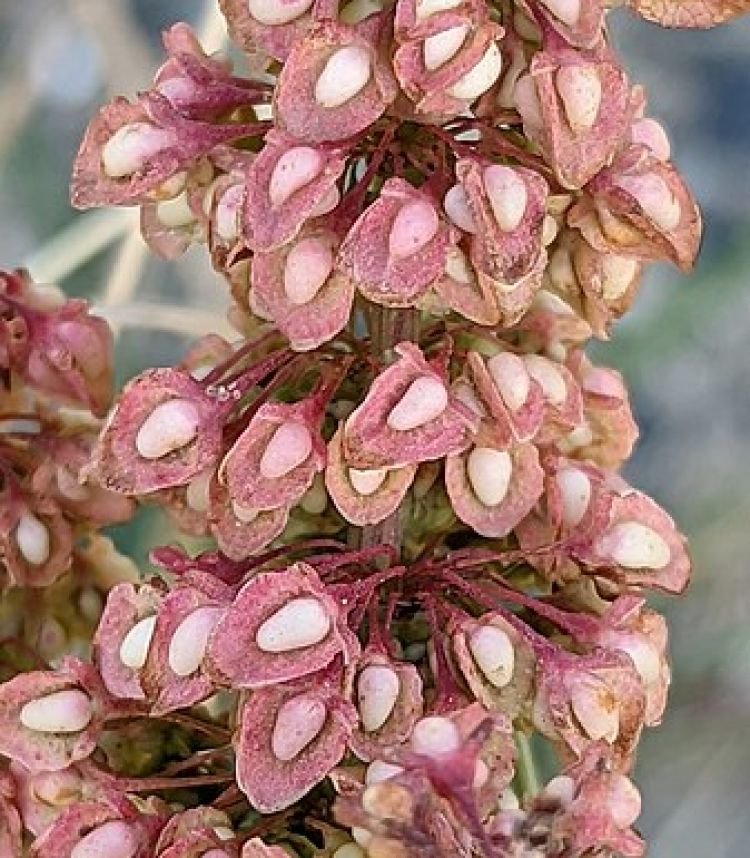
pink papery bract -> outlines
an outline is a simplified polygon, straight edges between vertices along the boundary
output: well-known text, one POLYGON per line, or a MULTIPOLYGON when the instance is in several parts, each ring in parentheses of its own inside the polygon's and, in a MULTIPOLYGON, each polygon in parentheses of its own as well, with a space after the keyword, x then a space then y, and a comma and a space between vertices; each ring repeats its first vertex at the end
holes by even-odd
POLYGON ((334 233, 322 226, 311 225, 303 229, 297 239, 273 251, 256 253, 252 259, 251 280, 254 301, 262 305, 265 313, 288 339, 291 346, 295 351, 311 351, 336 336, 346 325, 349 320, 355 293, 355 288, 351 278, 333 268, 312 297, 304 303, 292 302, 285 288, 285 274, 292 252, 304 242, 312 241, 330 249, 332 263, 338 239, 334 233))
POLYGON ((478 424, 478 417, 452 395, 448 396, 446 406, 442 413, 422 425, 406 431, 391 428, 387 422, 389 415, 413 383, 422 378, 433 380, 447 387, 442 373, 434 366, 426 361, 420 349, 412 343, 402 342, 394 348, 400 359, 378 375, 363 402, 347 419, 344 432, 344 450, 347 464, 358 469, 393 468, 439 459, 447 455, 460 453, 469 446, 471 436, 478 424))
POLYGON ((23 842, 22 838, 23 828, 20 815, 16 807, 16 788, 13 780, 7 771, 0 770, 0 857, 5 858, 22 858, 23 842))
POLYGON ((223 405, 211 398, 200 384, 185 373, 169 368, 158 368, 145 371, 127 384, 97 443, 93 457, 92 468, 100 482, 107 488, 129 495, 137 495, 186 484, 216 460, 220 449, 222 428, 220 416, 223 405), (187 401, 195 409, 198 425, 195 437, 186 444, 161 457, 148 459, 140 455, 136 447, 136 438, 142 426, 154 409, 171 400, 187 401))
POLYGON ((280 846, 268 846, 259 838, 255 838, 245 842, 242 853, 242 858, 288 858, 288 852, 280 846))
POLYGON ((530 66, 531 84, 536 90, 537 105, 529 106, 521 100, 518 107, 524 121, 524 132, 541 150, 547 163, 552 166, 559 181, 566 188, 579 189, 610 163, 616 151, 624 140, 636 105, 632 100, 627 77, 618 64, 612 52, 603 42, 590 52, 582 53, 567 46, 560 38, 551 35, 544 41, 544 50, 534 55, 530 66), (594 110, 590 104, 584 103, 577 109, 588 112, 578 119, 574 101, 569 113, 581 124, 576 125, 568 114, 558 87, 569 85, 573 90, 570 98, 584 100, 583 94, 575 90, 577 74, 585 85, 590 77, 599 90, 599 106, 594 110), (537 124, 537 113, 541 113, 542 125, 537 124))
POLYGON ((340 606, 327 592, 314 569, 304 563, 297 563, 284 570, 259 574, 245 584, 211 635, 207 653, 207 672, 217 682, 237 688, 259 688, 293 680, 312 674, 328 666, 341 653, 347 663, 356 657, 359 649, 356 639, 347 628, 340 606), (284 651, 264 651, 259 647, 256 637, 261 626, 293 599, 315 599, 328 618, 329 628, 317 643, 284 651))
POLYGON ((194 807, 177 814, 170 819, 161 831, 153 853, 154 858, 200 858, 208 853, 214 858, 220 855, 224 858, 239 858, 239 845, 235 838, 223 839, 217 834, 217 828, 232 829, 231 821, 226 814, 211 807, 194 807))
POLYGON ((450 624, 449 633, 455 661, 476 700, 491 712, 500 712, 511 719, 530 714, 530 697, 534 683, 536 656, 528 641, 500 613, 487 613, 477 619, 467 618, 457 618, 450 624), (485 627, 497 628, 505 634, 513 647, 513 667, 506 684, 499 686, 490 682, 479 666, 470 649, 470 637, 485 627))
POLYGON ((98 206, 143 204, 157 200, 165 195, 159 189, 168 180, 216 147, 255 134, 258 129, 258 124, 214 124, 182 117, 163 95, 152 92, 142 96, 135 104, 120 96, 103 107, 89 125, 75 161, 71 190, 71 201, 76 208, 85 209, 98 206), (162 135, 149 153, 144 155, 140 168, 128 175, 119 178, 106 175, 101 155, 109 140, 123 127, 142 123, 156 129, 162 135))
MULTIPOLYGON (((219 469, 219 478, 225 485, 232 503, 243 509, 257 511, 271 511, 283 506, 289 507, 297 503, 312 484, 316 474, 325 467, 326 451, 319 427, 322 418, 320 401, 312 397, 292 404, 282 403, 265 403, 255 414, 247 427, 224 457, 219 469), (300 448, 300 456, 308 449, 307 455, 285 473, 279 472, 288 465, 282 463, 272 474, 264 469, 270 444, 280 445, 278 433, 294 433, 294 438, 280 450, 273 449, 275 461, 289 452, 291 443, 308 444, 300 448)), ((288 460, 293 463, 298 457, 288 460)))
POLYGON ((399 507, 414 479, 417 465, 410 465, 385 471, 381 484, 369 494, 361 494, 353 485, 350 475, 350 469, 345 460, 343 446, 343 429, 340 425, 328 445, 328 459, 325 472, 325 483, 330 496, 339 512, 349 523, 360 527, 379 523, 384 520, 399 507))
POLYGON ((277 125, 293 136, 312 144, 346 139, 365 129, 380 117, 399 92, 388 62, 380 56, 377 44, 379 32, 367 32, 368 38, 354 28, 329 22, 317 24, 303 39, 295 43, 280 73, 274 95, 274 106, 277 125), (326 107, 317 102, 315 96, 316 84, 327 63, 336 52, 347 47, 358 49, 369 58, 370 70, 369 79, 357 93, 338 106, 326 107))
POLYGON ((316 217, 327 197, 334 191, 345 166, 345 148, 328 145, 317 145, 303 132, 298 139, 290 134, 274 129, 266 134, 264 147, 246 173, 243 231, 248 247, 258 251, 271 251, 291 241, 300 231, 306 220, 316 217), (303 157, 317 167, 298 179, 308 178, 305 183, 274 191, 275 183, 292 173, 295 158, 303 157), (271 194, 273 189, 275 200, 271 194))
POLYGON ((495 443, 492 437, 482 437, 486 434, 480 430, 474 449, 480 448, 506 454, 510 461, 510 476, 505 495, 497 504, 489 506, 482 502, 474 491, 467 470, 468 462, 473 450, 456 456, 447 456, 445 466, 445 476, 446 488, 454 511, 458 517, 480 535, 495 538, 508 535, 530 511, 542 494, 544 473, 540 465, 537 448, 532 444, 517 444, 507 449, 495 443))
POLYGON ((391 178, 385 182, 376 201, 366 209, 349 231, 340 249, 338 263, 346 272, 361 293, 375 303, 391 307, 413 307, 417 301, 443 273, 454 231, 439 217, 435 201, 426 193, 415 189, 403 179, 391 178), (416 243, 412 252, 406 247, 394 252, 394 241, 410 231, 414 231, 416 243), (399 214, 415 211, 422 223, 405 227, 399 219, 399 214), (428 212, 432 212, 434 222, 430 223, 428 212))
POLYGON ((629 0, 628 7, 647 20, 652 21, 666 27, 673 27, 707 29, 730 20, 748 11, 747 0, 629 0))
POLYGON ((219 0, 220 7, 227 21, 228 29, 233 41, 260 64, 260 59, 256 55, 261 51, 270 57, 281 62, 285 61, 293 47, 307 32, 312 25, 312 16, 307 12, 287 24, 273 25, 265 25, 253 18, 248 9, 248 0, 219 0))
POLYGON ((368 761, 386 756, 392 748, 402 745, 407 741, 417 720, 422 716, 424 705, 422 680, 415 666, 407 662, 394 661, 377 646, 367 648, 358 660, 354 681, 355 702, 363 705, 362 693, 358 685, 358 680, 364 670, 371 666, 389 669, 398 677, 399 689, 392 710, 383 724, 375 730, 366 731, 361 721, 354 731, 349 741, 349 748, 362 760, 368 761))
POLYGON ((107 601, 93 640, 94 662, 108 691, 115 697, 141 700, 145 698, 138 671, 124 664, 121 657, 120 649, 127 635, 137 623, 157 613, 163 599, 163 593, 148 584, 137 588, 131 583, 124 582, 113 587, 108 594, 107 601))
POLYGON ((568 211, 568 224, 580 229, 587 241, 597 250, 631 257, 644 261, 670 261, 685 271, 691 269, 699 248, 702 228, 700 214, 692 195, 672 164, 659 160, 646 146, 634 145, 620 153, 611 166, 601 171, 585 188, 586 194, 568 211))
MULTIPOLYGON (((148 699, 153 701, 151 712, 157 716, 179 709, 188 707, 207 698, 214 691, 214 682, 204 673, 203 658, 199 658, 199 666, 188 675, 180 675, 172 668, 171 649, 173 637, 183 623, 197 611, 211 609, 215 614, 212 621, 217 624, 231 601, 231 589, 213 576, 202 573, 194 572, 180 580, 179 584, 164 598, 159 608, 147 659, 141 674, 141 680, 148 699)), ((182 642, 182 646, 207 646, 208 634, 204 628, 199 632, 205 636, 201 642, 194 635, 191 640, 182 642)))
POLYGON ((250 692, 241 709, 239 734, 236 740, 237 768, 236 775, 238 785, 253 806, 262 813, 272 813, 291 806, 328 775, 344 755, 347 743, 357 721, 357 715, 355 707, 343 698, 335 682, 322 678, 317 682, 295 683, 270 687, 250 692), (300 698, 312 705, 325 707, 325 719, 320 730, 291 760, 280 760, 272 750, 272 738, 280 707, 296 698, 300 698))

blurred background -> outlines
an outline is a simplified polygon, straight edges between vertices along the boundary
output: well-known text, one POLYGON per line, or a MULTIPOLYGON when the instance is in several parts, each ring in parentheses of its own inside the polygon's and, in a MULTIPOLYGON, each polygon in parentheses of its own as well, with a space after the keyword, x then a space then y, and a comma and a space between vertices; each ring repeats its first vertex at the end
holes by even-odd
MULTIPOLYGON (((612 341, 595 347, 595 359, 622 369, 629 383, 642 435, 626 476, 670 510, 691 540, 695 563, 694 580, 686 598, 661 604, 671 622, 675 683, 665 725, 645 737, 639 759, 639 780, 644 796, 642 827, 655 858, 738 858, 750 854, 750 488, 750 33, 750 18, 709 32, 666 32, 619 11, 612 18, 614 40, 633 78, 648 87, 651 115, 663 120, 671 134, 676 162, 700 200, 706 222, 703 255, 690 278, 665 267, 653 266, 632 314, 616 327, 612 341)), ((119 381, 146 367, 175 363, 189 336, 227 328, 223 318, 226 291, 199 250, 170 265, 150 257, 132 229, 132 211, 74 214, 68 206, 68 173, 83 130, 94 109, 113 93, 131 94, 148 83, 160 57, 159 32, 175 20, 188 20, 208 35, 211 48, 220 44, 223 29, 210 0, 78 0, 0 0, 0 269, 26 264, 37 280, 59 282, 71 294, 91 297, 117 328, 119 381)), ((148 516, 127 536, 144 546, 158 537, 148 516)))

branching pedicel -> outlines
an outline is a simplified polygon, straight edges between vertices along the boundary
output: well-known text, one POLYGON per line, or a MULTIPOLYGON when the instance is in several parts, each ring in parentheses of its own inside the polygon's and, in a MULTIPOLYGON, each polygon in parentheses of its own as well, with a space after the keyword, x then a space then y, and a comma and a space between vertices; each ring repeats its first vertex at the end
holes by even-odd
MULTIPOLYGON (((186 24, 164 34, 168 57, 146 94, 108 103, 91 123, 75 164, 72 195, 75 206, 140 205, 142 234, 155 253, 169 259, 200 242, 231 287, 237 343, 208 332, 178 367, 147 370, 128 384, 103 425, 111 388, 112 338, 105 324, 52 289, 36 287, 22 272, 2 275, 2 544, 5 585, 0 730, 0 855, 46 858, 283 858, 409 858, 643 855, 644 844, 633 829, 641 799, 629 776, 641 730, 660 722, 669 683, 665 621, 645 604, 644 591, 682 592, 690 574, 685 545, 668 514, 617 475, 637 436, 621 377, 590 362, 582 348, 630 307, 649 259, 691 267, 700 239, 699 211, 669 159, 669 142, 609 47, 599 0, 397 0, 221 0, 231 36, 247 55, 251 76, 236 76, 223 58, 206 55, 186 24), (162 571, 143 582, 97 529, 132 516, 135 500, 161 505, 186 534, 211 536, 217 548, 192 559, 180 547, 158 547, 152 557, 162 571), (556 750, 562 771, 541 789, 531 755, 545 741, 556 750)), ((747 3, 634 2, 635 11, 670 25, 709 26, 747 7, 747 3)))

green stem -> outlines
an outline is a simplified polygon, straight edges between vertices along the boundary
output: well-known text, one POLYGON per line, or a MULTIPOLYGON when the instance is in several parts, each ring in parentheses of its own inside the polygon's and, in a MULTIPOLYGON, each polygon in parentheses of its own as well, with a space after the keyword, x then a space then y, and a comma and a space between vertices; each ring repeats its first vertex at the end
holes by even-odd
POLYGON ((540 789, 540 783, 534 760, 530 739, 525 733, 517 732, 515 737, 518 754, 516 773, 518 782, 521 792, 521 799, 527 799, 536 795, 540 789))

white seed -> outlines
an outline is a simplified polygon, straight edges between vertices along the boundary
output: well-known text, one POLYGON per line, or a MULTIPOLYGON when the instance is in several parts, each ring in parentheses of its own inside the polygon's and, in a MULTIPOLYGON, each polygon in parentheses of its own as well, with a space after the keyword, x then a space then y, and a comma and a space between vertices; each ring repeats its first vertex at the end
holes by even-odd
POLYGON ((432 15, 441 12, 450 10, 459 7, 464 0, 417 0, 416 5, 416 18, 417 22, 421 22, 432 15))
POLYGON ((480 502, 488 507, 494 507, 500 504, 506 497, 510 484, 513 467, 512 460, 508 452, 486 447, 475 447, 468 456, 467 465, 467 475, 472 488, 480 502))
POLYGON ((544 6, 552 12, 555 17, 565 24, 572 27, 579 20, 581 12, 581 0, 542 0, 544 6))
POLYGON ((201 473, 188 484, 185 497, 187 506, 192 510, 201 513, 208 512, 210 501, 209 493, 211 480, 214 473, 214 468, 209 468, 201 473))
POLYGON ((518 228, 523 219, 528 200, 528 193, 525 183, 514 169, 501 165, 491 165, 483 171, 483 181, 495 218, 501 230, 505 232, 511 232, 518 228))
POLYGON ((200 422, 200 416, 194 404, 185 399, 171 399, 156 406, 141 426, 136 436, 135 445, 138 452, 142 457, 151 460, 159 459, 189 444, 197 435, 200 422))
POLYGON ((169 132, 149 124, 139 122, 126 125, 117 130, 104 146, 102 152, 102 164, 105 174, 111 178, 123 178, 134 174, 142 170, 148 158, 171 146, 173 142, 173 135, 169 132))
POLYGON ((659 122, 651 118, 642 118, 633 123, 630 132, 633 143, 644 145, 650 149, 654 156, 663 161, 668 161, 671 154, 670 142, 665 130, 659 122))
POLYGON ((616 826, 621 829, 626 829, 632 825, 641 814, 641 797, 637 788, 627 776, 614 772, 609 778, 609 795, 607 801, 607 807, 616 826))
POLYGON ((284 272, 284 291, 290 302, 296 306, 302 306, 313 300, 325 283, 333 270, 334 262, 333 250, 329 242, 313 237, 309 237, 301 240, 295 244, 287 255, 284 272))
POLYGON ((306 461, 312 450, 312 435, 305 425, 290 420, 278 426, 268 443, 261 458, 259 469, 263 477, 270 480, 280 479, 306 461))
POLYGON ((231 840, 235 838, 235 832, 231 828, 224 826, 214 826, 213 829, 214 832, 219 839, 223 841, 231 840))
POLYGON ((426 38, 423 44, 423 52, 424 64, 427 70, 434 71, 450 60, 457 54, 464 42, 469 28, 469 24, 460 24, 426 38))
POLYGON ((456 184, 449 189, 444 197, 443 204, 446 214, 451 221, 463 231, 473 234, 477 233, 477 227, 469 207, 466 194, 462 185, 456 184))
POLYGON ((47 772, 36 774, 30 784, 33 795, 44 803, 52 807, 62 808, 81 801, 83 787, 81 775, 72 768, 54 772, 47 772))
POLYGON ((289 23, 304 15, 313 4, 313 0, 248 0, 248 9, 251 16, 260 23, 269 26, 277 26, 289 23))
POLYGON ((498 801, 498 808, 502 811, 515 811, 520 810, 520 802, 515 792, 508 786, 501 794, 498 801))
POLYGON ((389 233, 389 255, 393 258, 398 260, 407 258, 423 249, 433 238, 438 231, 439 223, 439 218, 434 206, 426 200, 414 200, 401 207, 394 220, 389 233))
POLYGON ((140 845, 136 836, 129 825, 121 820, 111 820, 95 828, 83 837, 75 846, 70 853, 70 858, 124 858, 131 858, 138 852, 140 845))
POLYGON ((497 688, 503 688, 510 683, 513 677, 515 662, 515 654, 512 641, 505 631, 494 625, 489 624, 481 626, 472 633, 469 640, 469 648, 479 668, 489 682, 497 688))
POLYGON ((436 378, 429 376, 421 376, 412 382, 401 399, 390 412, 387 419, 387 426, 397 431, 408 431, 426 424, 439 417, 446 410, 448 403, 448 393, 444 384, 436 378))
POLYGON ((339 20, 343 23, 351 26, 359 23, 372 15, 381 13, 384 7, 382 0, 352 0, 344 6, 339 15, 339 20))
POLYGON ((384 665, 370 665, 360 673, 357 684, 358 694, 358 708, 364 732, 373 732, 381 728, 386 722, 390 716, 398 699, 400 688, 400 683, 398 675, 393 669, 384 665))
POLYGON ((137 622, 128 632, 122 640, 119 650, 120 661, 127 667, 133 670, 140 670, 146 662, 149 648, 154 631, 157 618, 155 614, 144 618, 137 622))
POLYGON ((609 555, 617 563, 622 566, 635 569, 642 568, 662 569, 670 563, 671 553, 668 543, 653 529, 635 521, 628 521, 616 525, 603 537, 609 547, 609 555))
POLYGON ((373 839, 374 836, 371 831, 362 827, 356 826, 351 827, 351 834, 354 839, 362 848, 366 849, 373 839))
POLYGON ((202 853, 201 858, 232 858, 225 850, 218 848, 214 848, 202 853))
POLYGON ((308 218, 320 217, 333 211, 338 205, 341 198, 340 192, 337 186, 332 185, 317 204, 311 209, 308 218))
POLYGON ((377 469, 357 469, 351 468, 349 471, 349 479, 352 485, 359 495, 368 496, 374 494, 381 487, 387 476, 387 470, 383 468, 377 469))
POLYGON ((277 759, 287 762, 295 758, 319 735, 325 724, 328 712, 325 705, 322 701, 300 696, 287 701, 279 709, 274 726, 271 742, 272 750, 277 759))
POLYGON ((650 685, 661 679, 662 663, 659 652, 646 636, 636 633, 631 634, 626 632, 620 633, 613 631, 602 637, 602 643, 610 649, 616 649, 623 652, 629 656, 645 685, 650 685))
POLYGON ((485 92, 497 81, 502 69, 502 57, 499 47, 493 42, 478 63, 447 90, 448 94, 459 100, 473 101, 485 92))
POLYGON ((575 782, 572 777, 565 775, 558 775, 550 780, 545 786, 542 791, 542 795, 545 799, 557 802, 562 808, 566 808, 571 805, 575 797, 576 787, 575 782))
POLYGON ((633 282, 638 270, 638 263, 635 259, 607 254, 602 258, 602 294, 606 301, 613 301, 623 296, 633 282))
POLYGON ((594 66, 582 65, 573 65, 560 68, 556 75, 556 87, 563 104, 564 111, 569 124, 574 133, 584 133, 592 128, 599 114, 602 97, 602 84, 597 70, 594 66))
POLYGON ((165 226, 169 228, 178 228, 187 226, 194 223, 197 219, 189 204, 187 192, 184 192, 171 199, 158 203, 156 210, 156 214, 160 222, 165 226))
POLYGON ((417 753, 429 756, 437 756, 455 751, 460 747, 461 741, 459 731, 455 725, 449 718, 438 716, 429 716, 418 721, 414 728, 411 738, 412 749, 417 753))
POLYGON ((657 227, 664 231, 670 231, 678 227, 681 217, 681 209, 679 201, 663 178, 655 173, 648 173, 643 175, 631 176, 622 176, 617 179, 616 184, 635 197, 643 212, 657 227))
POLYGON ((485 761, 479 758, 475 761, 474 774, 472 784, 473 788, 476 790, 482 789, 488 782, 490 775, 490 770, 485 761))
POLYGON ((602 739, 610 743, 614 742, 619 732, 619 708, 612 692, 604 683, 593 679, 584 679, 576 681, 571 691, 571 706, 574 714, 583 729, 590 738, 595 741, 602 739))
POLYGON ((368 767, 365 774, 365 785, 369 786, 374 784, 383 782, 402 773, 405 770, 401 766, 375 759, 371 762, 368 767))
POLYGON ((250 524, 258 518, 259 510, 244 506, 236 501, 232 500, 231 505, 233 514, 236 519, 243 524, 250 524))
POLYGON ((328 60, 316 82, 315 89, 315 101, 324 108, 338 108, 357 95, 369 82, 371 75, 371 58, 369 52, 361 47, 351 45, 338 49, 328 60))
POLYGON ((19 551, 24 559, 29 563, 36 566, 44 564, 49 558, 51 550, 51 540, 49 530, 39 518, 29 512, 24 512, 20 518, 14 534, 19 551))
POLYGON ((562 504, 562 520, 564 525, 568 527, 574 527, 579 524, 585 515, 590 503, 592 489, 590 480, 584 472, 576 468, 565 468, 557 473, 555 479, 560 492, 562 504))
POLYGON ((449 251, 446 259, 445 270, 446 275, 455 281, 462 284, 468 285, 472 284, 475 280, 474 272, 466 255, 460 248, 453 246, 449 251))
POLYGON ((178 676, 185 677, 192 675, 200 668, 207 647, 209 636, 220 619, 224 612, 222 608, 214 606, 204 606, 193 611, 179 624, 170 641, 168 652, 168 661, 170 669, 178 676))
POLYGON ((229 243, 235 242, 239 235, 239 219, 244 199, 244 186, 239 184, 232 186, 225 191, 217 203, 215 213, 215 226, 217 234, 224 242, 229 243))
POLYGON ((21 708, 20 719, 24 727, 37 732, 50 733, 77 733, 84 729, 91 721, 93 714, 91 700, 85 693, 77 689, 65 689, 28 702, 21 708))
POLYGON ((562 405, 567 400, 567 387, 564 378, 552 361, 538 355, 526 355, 525 360, 527 369, 532 378, 540 385, 547 401, 556 406, 562 405))
POLYGON ((490 358, 487 363, 487 368, 503 400, 511 411, 518 411, 526 402, 530 393, 531 383, 531 378, 522 359, 518 356, 509 352, 504 352, 490 358))
POLYGON ((315 645, 320 642, 328 635, 331 625, 331 620, 321 603, 313 597, 298 597, 289 602, 263 622, 256 634, 256 643, 263 652, 280 653, 315 645))
POLYGON ((322 155, 312 147, 300 146, 288 150, 281 155, 276 164, 271 175, 268 188, 269 198, 274 208, 281 206, 297 192, 316 179, 325 167, 322 155))
POLYGON ((585 391, 607 397, 619 399, 625 399, 627 394, 622 381, 614 371, 599 367, 587 371, 582 381, 582 386, 585 391))
POLYGON ((56 479, 58 488, 61 494, 68 499, 77 502, 86 501, 89 497, 89 491, 88 487, 79 481, 79 474, 77 470, 72 470, 64 465, 58 465, 56 469, 56 479))
POLYGON ((588 425, 584 425, 575 428, 565 437, 565 441, 568 446, 568 449, 573 450, 590 445, 593 440, 593 433, 591 429, 588 425))
POLYGON ((541 105, 534 79, 529 73, 520 77, 515 85, 514 96, 515 105, 521 116, 526 127, 533 129, 541 129, 544 124, 541 105))
POLYGON ((354 843, 348 843, 339 847, 333 854, 333 858, 366 858, 366 854, 361 847, 354 843))
POLYGON ((542 242, 545 247, 549 246, 554 241, 557 236, 559 229, 558 223, 552 215, 545 214, 542 227, 542 242))

